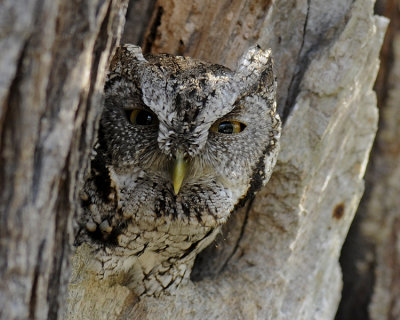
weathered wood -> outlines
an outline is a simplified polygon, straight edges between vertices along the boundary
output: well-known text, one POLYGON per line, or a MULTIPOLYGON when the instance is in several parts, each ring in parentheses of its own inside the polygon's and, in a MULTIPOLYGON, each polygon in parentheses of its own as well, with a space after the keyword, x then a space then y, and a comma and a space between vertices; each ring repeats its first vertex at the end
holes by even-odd
POLYGON ((118 41, 126 9, 126 1, 29 1, 5 0, 0 3, 0 178, 0 274, 0 319, 56 319, 65 305, 63 298, 69 276, 69 259, 73 238, 73 215, 78 205, 77 194, 93 139, 95 121, 101 110, 101 94, 108 61, 118 41))
POLYGON ((150 21, 155 6, 156 0, 130 0, 126 16, 126 22, 124 27, 124 31, 121 39, 121 43, 140 44, 143 42, 145 36, 146 30, 150 21))
POLYGON ((345 244, 341 260, 344 274, 344 284, 343 297, 337 316, 337 320, 390 319, 400 319, 400 313, 400 251, 399 247, 400 217, 400 139, 400 115, 399 111, 400 91, 400 1, 396 0, 379 1, 378 10, 391 19, 381 54, 382 62, 376 85, 380 115, 379 128, 366 175, 366 192, 361 203, 345 244))

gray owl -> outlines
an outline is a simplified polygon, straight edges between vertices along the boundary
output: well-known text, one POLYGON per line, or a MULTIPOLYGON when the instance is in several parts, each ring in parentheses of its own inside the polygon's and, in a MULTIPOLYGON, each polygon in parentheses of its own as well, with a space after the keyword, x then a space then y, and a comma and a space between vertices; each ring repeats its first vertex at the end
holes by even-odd
POLYGON ((232 213, 268 181, 277 158, 281 123, 276 111, 276 84, 270 51, 264 51, 257 47, 250 48, 240 60, 235 70, 185 57, 166 55, 143 55, 139 46, 125 45, 118 49, 112 61, 105 87, 105 101, 90 171, 81 194, 83 211, 79 219, 81 227, 78 237, 78 244, 86 241, 93 250, 93 260, 88 267, 100 280, 126 285, 137 295, 158 295, 165 291, 171 292, 189 277, 196 255, 213 241, 220 229, 232 213))

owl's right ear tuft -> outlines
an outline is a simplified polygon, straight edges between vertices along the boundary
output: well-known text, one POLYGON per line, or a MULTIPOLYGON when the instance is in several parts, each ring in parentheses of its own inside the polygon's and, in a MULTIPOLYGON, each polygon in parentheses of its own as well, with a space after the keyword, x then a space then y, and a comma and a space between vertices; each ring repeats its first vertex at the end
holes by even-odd
POLYGON ((272 49, 262 50, 260 46, 256 45, 249 48, 242 56, 239 61, 237 66, 236 73, 240 76, 248 78, 257 78, 264 70, 268 65, 272 63, 271 50, 272 49))
POLYGON ((273 67, 273 63, 271 49, 263 50, 257 45, 248 49, 239 60, 236 72, 236 77, 239 82, 248 86, 256 86, 256 92, 260 95, 264 97, 270 96, 276 88, 276 81, 273 67))

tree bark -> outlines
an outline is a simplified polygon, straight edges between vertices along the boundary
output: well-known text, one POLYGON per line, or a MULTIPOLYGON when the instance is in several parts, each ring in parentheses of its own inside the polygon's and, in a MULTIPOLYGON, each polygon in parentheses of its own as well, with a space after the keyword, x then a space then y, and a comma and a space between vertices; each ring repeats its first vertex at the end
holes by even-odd
POLYGON ((381 54, 382 63, 375 87, 377 92, 380 115, 379 127, 366 175, 366 190, 345 244, 341 259, 344 275, 344 285, 343 296, 338 313, 337 319, 344 320, 361 320, 400 319, 400 249, 399 245, 400 219, 400 139, 400 115, 399 111, 400 91, 400 0, 382 0, 377 3, 376 10, 390 18, 391 22, 388 28, 381 54))
POLYGON ((88 255, 83 245, 73 257, 67 307, 64 311, 62 300, 69 274, 69 255, 73 238, 73 215, 79 203, 76 199, 101 110, 100 95, 104 79, 104 69, 118 40, 126 6, 124 1, 99 1, 76 5, 53 1, 40 1, 28 8, 10 0, 0 5, 0 12, 8 12, 8 20, 0 19, 9 30, 7 38, 1 38, 0 49, 2 54, 0 98, 3 107, 0 114, 1 248, 1 319, 38 318, 101 319, 334 319, 341 293, 341 274, 338 261, 342 245, 364 189, 363 177, 377 126, 376 98, 372 90, 379 64, 378 56, 388 20, 373 15, 373 0, 318 0, 233 1, 185 0, 131 1, 131 9, 123 38, 140 42, 146 52, 164 52, 191 56, 233 68, 241 55, 249 46, 257 43, 264 48, 272 48, 278 77, 278 108, 284 122, 279 160, 271 180, 255 199, 231 218, 215 244, 206 249, 196 262, 191 283, 179 289, 175 295, 138 299, 123 285, 104 286, 84 272, 88 255), (12 12, 21 19, 12 19, 12 12))
POLYGON ((0 319, 55 319, 60 315, 65 304, 64 298, 70 272, 70 256, 73 240, 73 216, 78 204, 77 196, 95 132, 94 127, 101 110, 101 94, 108 61, 118 41, 127 5, 126 1, 66 1, 44 0, 29 1, 5 0, 0 3, 0 175, 0 270, 1 274, 0 293, 0 319))

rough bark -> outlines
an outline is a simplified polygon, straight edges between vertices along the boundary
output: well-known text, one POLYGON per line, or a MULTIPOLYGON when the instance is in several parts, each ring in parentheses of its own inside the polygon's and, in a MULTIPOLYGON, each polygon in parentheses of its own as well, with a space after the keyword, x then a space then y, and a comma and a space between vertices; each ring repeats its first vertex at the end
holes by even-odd
MULTIPOLYGON (((127 41, 141 41, 146 51, 188 55, 232 67, 246 48, 256 43, 273 51, 278 77, 278 94, 279 110, 285 123, 281 140, 281 152, 275 172, 266 188, 225 226, 219 240, 199 257, 193 275, 193 282, 177 291, 176 295, 137 300, 127 288, 119 285, 105 286, 86 276, 84 271, 87 257, 84 247, 74 256, 68 306, 64 318, 72 319, 333 319, 340 299, 341 275, 338 260, 341 247, 363 192, 363 176, 377 125, 376 99, 372 88, 379 65, 378 56, 387 20, 373 15, 373 0, 286 0, 264 1, 158 0, 154 6, 150 24, 146 25, 152 2, 136 0, 128 17, 142 17, 128 27, 124 36, 127 41)), ((33 1, 23 8, 19 1, 7 0, 0 5, 0 50, 1 54, 0 111, 0 151, 1 249, 0 271, 2 275, 0 309, 1 319, 55 318, 64 312, 61 301, 69 273, 69 255, 73 238, 73 214, 77 209, 76 198, 95 131, 96 118, 101 110, 100 95, 108 59, 118 39, 125 9, 125 1, 33 1)))
POLYGON ((0 319, 56 319, 65 304, 63 299, 70 272, 69 260, 73 238, 73 215, 78 204, 77 193, 93 140, 95 120, 101 111, 101 94, 108 60, 116 45, 124 19, 126 1, 27 1, 5 0, 0 3, 0 213, 1 220, 0 227, 0 319))
POLYGON ((344 283, 343 298, 338 312, 337 319, 365 320, 396 319, 400 319, 400 252, 399 245, 400 219, 400 139, 400 115, 399 111, 400 91, 400 1, 396 0, 378 1, 377 10, 391 19, 381 55, 383 61, 376 85, 380 115, 379 128, 366 175, 366 191, 344 247, 341 260, 344 272, 344 283))
POLYGON ((138 44, 143 42, 145 34, 153 12, 156 0, 130 0, 128 8, 126 15, 126 22, 124 28, 121 41, 123 43, 138 44))

